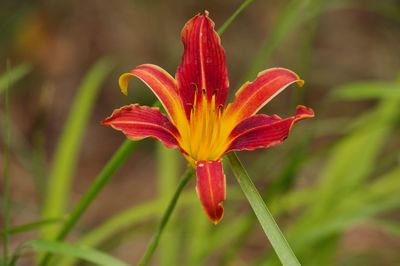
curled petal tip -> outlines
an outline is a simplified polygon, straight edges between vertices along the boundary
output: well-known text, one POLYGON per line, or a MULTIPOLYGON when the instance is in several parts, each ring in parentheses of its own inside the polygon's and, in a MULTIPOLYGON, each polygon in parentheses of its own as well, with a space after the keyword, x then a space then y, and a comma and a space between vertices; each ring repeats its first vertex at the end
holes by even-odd
POLYGON ((296 82, 299 87, 303 87, 305 83, 305 81, 301 79, 300 79, 296 82))
POLYGON ((304 118, 311 118, 315 116, 313 109, 307 107, 302 105, 298 105, 296 108, 296 116, 300 116, 304 118))
POLYGON ((209 11, 205 10, 204 13, 204 14, 207 18, 209 15, 209 11))
POLYGON ((122 93, 126 96, 127 96, 128 92, 128 82, 132 75, 131 73, 123 73, 119 78, 119 86, 122 93))

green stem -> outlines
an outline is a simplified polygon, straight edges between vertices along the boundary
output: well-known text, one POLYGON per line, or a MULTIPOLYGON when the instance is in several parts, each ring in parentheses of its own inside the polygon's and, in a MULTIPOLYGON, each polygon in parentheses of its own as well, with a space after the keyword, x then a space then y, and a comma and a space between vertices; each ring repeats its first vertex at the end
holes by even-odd
MULTIPOLYGON (((66 222, 63 226, 61 230, 58 234, 56 238, 57 241, 63 240, 77 222, 82 215, 86 210, 97 195, 109 180, 126 160, 133 150, 136 144, 137 143, 129 140, 125 140, 124 142, 109 161, 97 177, 92 185, 86 192, 73 210, 66 222)), ((51 257, 51 254, 46 254, 43 259, 40 265, 46 265, 51 257)))
POLYGON ((284 266, 301 265, 289 245, 263 200, 240 161, 236 154, 232 152, 226 156, 228 158, 228 162, 236 178, 258 219, 266 235, 279 258, 281 262, 284 266))
POLYGON ((239 7, 224 23, 218 30, 218 34, 221 35, 224 33, 224 32, 229 26, 243 10, 254 1, 252 0, 245 0, 239 7))
POLYGON ((145 266, 149 263, 151 258, 155 251, 159 242, 161 235, 175 207, 179 197, 183 189, 194 174, 194 168, 189 167, 179 182, 175 192, 166 209, 159 224, 155 233, 153 236, 151 241, 147 248, 145 253, 139 263, 140 266, 145 266))

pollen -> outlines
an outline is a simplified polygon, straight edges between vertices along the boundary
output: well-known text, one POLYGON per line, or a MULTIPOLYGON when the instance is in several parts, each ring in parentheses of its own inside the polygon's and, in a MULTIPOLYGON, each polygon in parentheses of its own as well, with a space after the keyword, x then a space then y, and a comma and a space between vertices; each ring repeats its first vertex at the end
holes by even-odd
POLYGON ((211 98, 208 97, 205 89, 196 90, 194 100, 193 108, 191 108, 189 123, 189 135, 188 133, 189 140, 184 141, 189 147, 186 149, 190 157, 196 161, 199 160, 217 160, 220 153, 216 147, 220 146, 218 142, 226 142, 226 138, 221 138, 221 125, 222 107, 216 105, 215 93, 211 98))

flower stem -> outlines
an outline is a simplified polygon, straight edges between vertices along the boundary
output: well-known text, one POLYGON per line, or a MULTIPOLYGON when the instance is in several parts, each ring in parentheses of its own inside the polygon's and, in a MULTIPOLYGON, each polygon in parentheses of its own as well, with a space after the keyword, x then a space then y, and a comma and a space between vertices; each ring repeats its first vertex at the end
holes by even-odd
POLYGON ((281 262, 284 266, 288 266, 301 265, 289 245, 263 200, 240 161, 236 154, 232 152, 226 156, 229 164, 241 188, 254 211, 266 235, 279 258, 281 262))
POLYGON ((194 176, 194 168, 189 167, 180 180, 174 194, 169 203, 164 213, 155 233, 154 234, 149 245, 148 246, 145 253, 141 259, 139 263, 140 266, 145 266, 149 263, 151 258, 154 253, 164 229, 167 224, 172 213, 175 207, 179 197, 183 189, 191 178, 194 176))

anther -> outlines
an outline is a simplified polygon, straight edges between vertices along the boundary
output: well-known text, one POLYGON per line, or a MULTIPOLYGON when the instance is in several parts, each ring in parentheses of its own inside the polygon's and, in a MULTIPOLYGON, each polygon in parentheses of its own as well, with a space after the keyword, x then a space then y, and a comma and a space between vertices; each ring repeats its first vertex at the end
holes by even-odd
POLYGON ((187 107, 188 105, 192 112, 193 110, 194 112, 194 107, 192 103, 186 103, 187 107))
POLYGON ((203 89, 202 90, 203 95, 206 95, 206 91, 207 90, 203 89))
POLYGON ((221 115, 222 112, 223 106, 224 105, 220 104, 218 106, 218 111, 221 115))
POLYGON ((198 88, 196 84, 192 82, 191 85, 196 92, 197 94, 198 92, 198 88))

